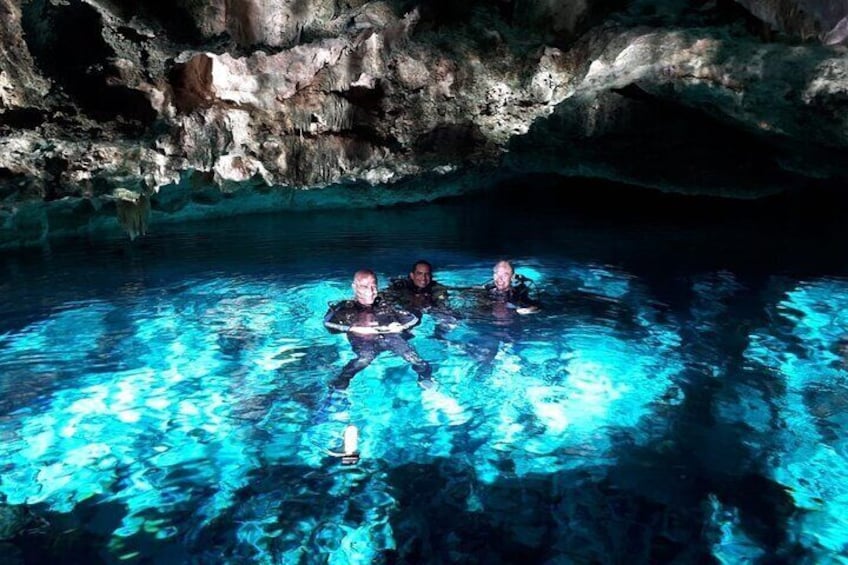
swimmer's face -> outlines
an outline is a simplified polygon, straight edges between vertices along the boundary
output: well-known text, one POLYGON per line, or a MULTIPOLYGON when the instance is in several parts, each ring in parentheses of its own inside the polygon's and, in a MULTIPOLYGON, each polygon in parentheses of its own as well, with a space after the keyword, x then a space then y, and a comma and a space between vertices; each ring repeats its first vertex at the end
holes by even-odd
POLYGON ((508 262, 502 261, 495 265, 493 272, 493 281, 496 289, 500 291, 507 291, 510 287, 513 274, 513 268, 508 262))
POLYGON ((410 278, 415 286, 422 289, 426 287, 432 280, 431 268, 425 264, 419 264, 415 266, 414 271, 410 272, 410 278))
POLYGON ((369 306, 373 304, 377 296, 377 281, 375 277, 368 275, 355 277, 352 286, 354 290, 356 301, 365 306, 369 306))

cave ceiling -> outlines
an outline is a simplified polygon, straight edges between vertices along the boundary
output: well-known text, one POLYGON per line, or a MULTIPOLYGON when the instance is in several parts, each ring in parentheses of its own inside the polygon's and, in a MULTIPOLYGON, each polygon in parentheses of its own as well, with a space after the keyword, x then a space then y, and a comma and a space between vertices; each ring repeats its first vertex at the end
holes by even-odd
POLYGON ((607 180, 669 192, 749 199, 811 186, 840 186, 846 175, 848 76, 848 0, 583 1, 525 0, 428 1, 299 0, 0 0, 0 247, 24 245, 58 234, 79 232, 123 214, 140 234, 149 218, 177 220, 267 209, 373 205, 420 201, 485 189, 503 180, 533 174, 607 180))

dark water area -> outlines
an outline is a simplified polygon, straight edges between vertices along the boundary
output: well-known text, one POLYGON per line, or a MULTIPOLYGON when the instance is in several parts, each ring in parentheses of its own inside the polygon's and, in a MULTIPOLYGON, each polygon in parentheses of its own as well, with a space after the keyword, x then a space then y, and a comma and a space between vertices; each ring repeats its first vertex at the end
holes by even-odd
POLYGON ((11 563, 206 563, 618 563, 839 562, 847 558, 846 365, 848 259, 840 250, 848 239, 839 193, 791 194, 760 201, 685 198, 579 181, 553 186, 548 179, 527 179, 490 194, 408 207, 251 216, 180 225, 154 225, 142 240, 69 240, 3 256, 0 278, 0 549, 11 563), (340 398, 327 388, 352 353, 344 337, 327 333, 321 322, 328 303, 350 297, 350 274, 362 267, 374 268, 382 285, 421 258, 429 259, 450 291, 457 324, 444 334, 426 313, 410 342, 435 368, 436 390, 420 390, 411 369, 397 356, 382 354, 340 398), (514 259, 517 271, 532 279, 542 312, 491 325, 470 298, 500 258, 514 259), (361 461, 348 467, 331 457, 347 424, 359 426, 361 461))

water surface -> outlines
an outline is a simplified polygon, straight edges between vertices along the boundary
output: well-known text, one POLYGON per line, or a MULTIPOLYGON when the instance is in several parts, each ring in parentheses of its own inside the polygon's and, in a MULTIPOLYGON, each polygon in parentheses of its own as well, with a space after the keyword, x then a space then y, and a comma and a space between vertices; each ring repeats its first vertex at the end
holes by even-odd
POLYGON ((73 242, 4 257, 0 304, 0 549, 14 562, 383 563, 403 562, 542 563, 840 561, 846 559, 848 482, 845 460, 848 394, 843 336, 848 333, 846 261, 830 250, 847 239, 838 223, 800 220, 781 204, 764 221, 748 221, 750 205, 666 206, 634 214, 626 207, 565 209, 524 191, 516 197, 382 210, 249 217, 183 226, 158 226, 142 241, 73 242), (349 297, 351 272, 370 266, 385 284, 422 256, 435 264, 437 279, 449 286, 458 324, 444 334, 426 314, 411 343, 434 366, 437 389, 422 391, 404 361, 386 353, 356 377, 345 394, 329 393, 328 384, 352 355, 345 338, 325 331, 321 320, 330 302, 349 297), (539 315, 496 321, 476 307, 474 288, 489 280, 492 265, 502 257, 514 259, 518 272, 530 277, 545 308, 539 315), (349 467, 327 453, 340 448, 342 431, 349 422, 359 427, 361 461, 349 467))

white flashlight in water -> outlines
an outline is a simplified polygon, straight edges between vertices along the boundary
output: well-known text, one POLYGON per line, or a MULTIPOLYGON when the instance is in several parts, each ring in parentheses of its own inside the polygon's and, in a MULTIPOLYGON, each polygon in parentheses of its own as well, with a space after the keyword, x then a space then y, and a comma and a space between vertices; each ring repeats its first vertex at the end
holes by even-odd
POLYGON ((358 429, 355 425, 350 424, 344 429, 343 440, 343 446, 342 463, 348 465, 356 464, 359 460, 358 445, 359 434, 358 429))
POLYGON ((357 454, 359 435, 358 428, 354 425, 350 424, 345 428, 343 436, 343 451, 345 456, 353 456, 357 454))

